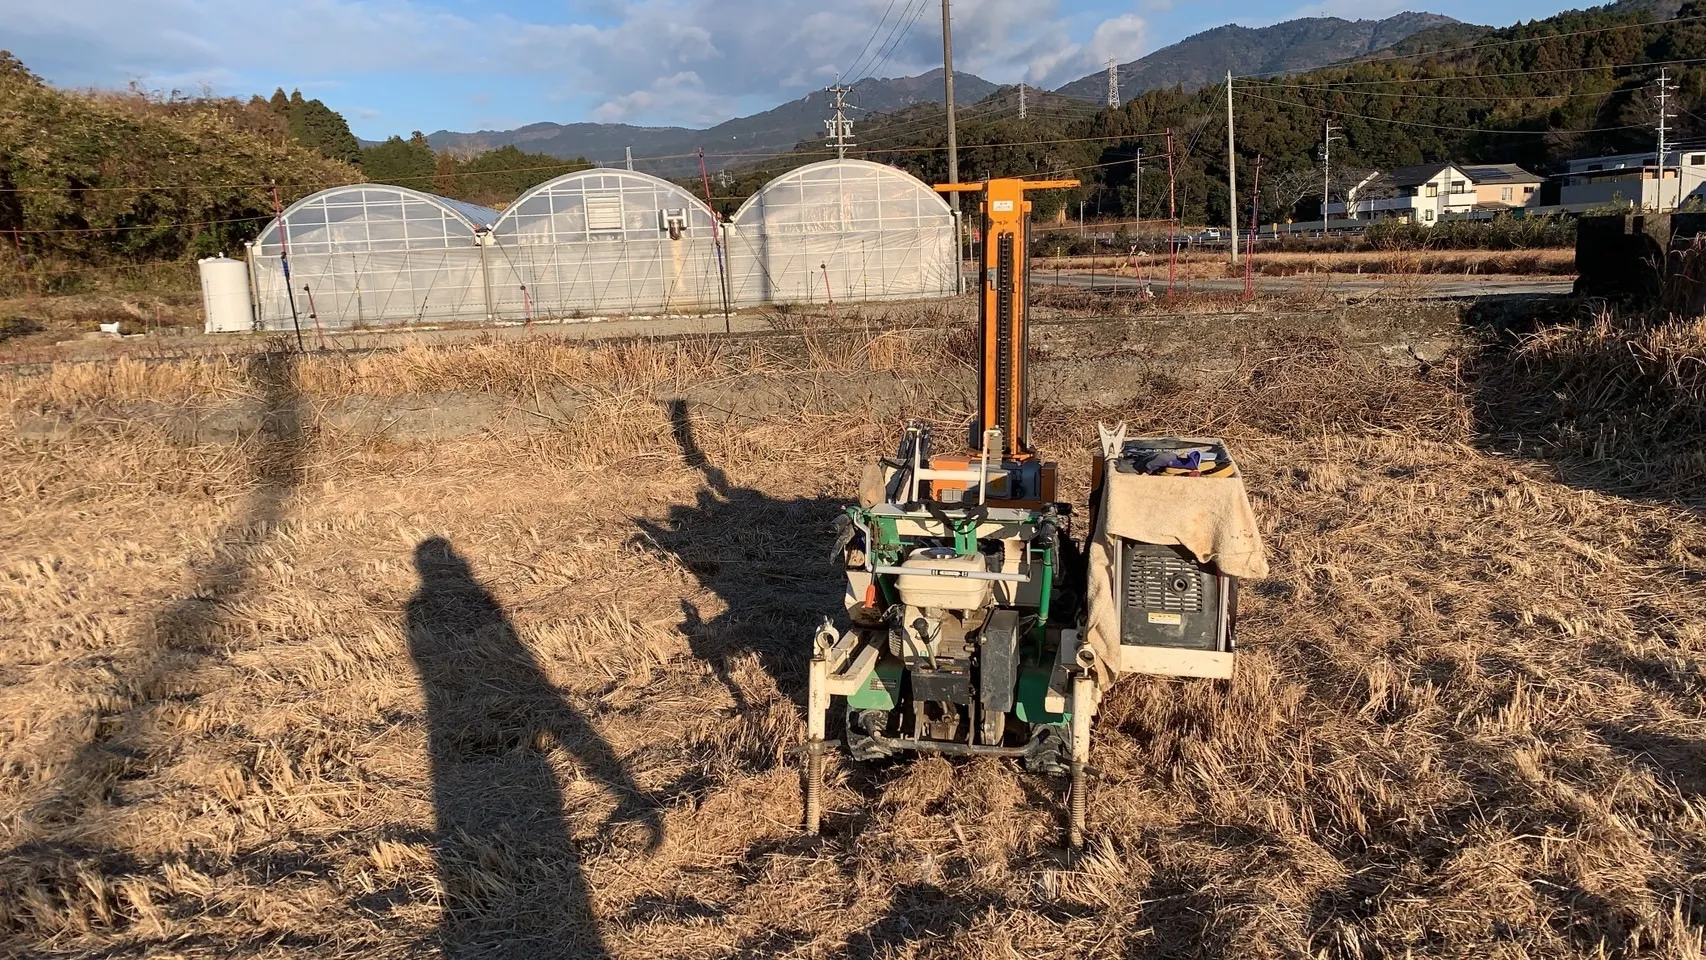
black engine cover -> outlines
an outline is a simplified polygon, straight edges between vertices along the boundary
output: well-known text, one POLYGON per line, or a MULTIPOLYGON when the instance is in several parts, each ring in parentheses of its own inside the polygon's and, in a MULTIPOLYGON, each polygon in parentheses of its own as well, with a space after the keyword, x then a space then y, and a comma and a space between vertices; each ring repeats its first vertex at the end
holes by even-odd
POLYGON ((931 667, 927 660, 914 660, 909 662, 909 675, 911 686, 911 695, 914 700, 950 702, 962 705, 970 705, 972 701, 971 675, 969 662, 961 660, 944 660, 938 657, 935 667, 931 667))
POLYGON ((1121 641, 1124 645, 1163 647, 1216 652, 1231 650, 1236 593, 1236 578, 1223 577, 1197 562, 1184 548, 1122 541, 1119 561, 1121 641))

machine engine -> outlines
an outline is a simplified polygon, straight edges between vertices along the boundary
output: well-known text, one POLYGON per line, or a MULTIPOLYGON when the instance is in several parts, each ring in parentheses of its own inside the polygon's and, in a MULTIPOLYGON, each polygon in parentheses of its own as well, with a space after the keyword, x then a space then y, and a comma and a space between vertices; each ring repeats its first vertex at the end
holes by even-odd
POLYGON ((870 465, 860 483, 860 504, 846 510, 836 551, 846 575, 846 629, 825 620, 814 637, 808 688, 804 820, 808 833, 818 831, 832 701, 844 701, 846 749, 855 760, 877 759, 908 751, 1017 758, 1031 771, 1070 776, 1068 843, 1083 844, 1092 721, 1104 686, 1123 673, 1202 678, 1231 676, 1237 574, 1264 575, 1260 541, 1235 465, 1218 440, 1124 439, 1124 425, 1103 431, 1100 453, 1093 461, 1089 527, 1082 549, 1072 536, 1073 506, 1056 498, 1057 466, 1032 449, 1027 416, 1029 190, 1075 187, 1076 181, 993 180, 936 189, 981 191, 984 233, 979 288, 981 350, 979 407, 966 445, 935 453, 928 424, 908 422, 897 454, 870 465))

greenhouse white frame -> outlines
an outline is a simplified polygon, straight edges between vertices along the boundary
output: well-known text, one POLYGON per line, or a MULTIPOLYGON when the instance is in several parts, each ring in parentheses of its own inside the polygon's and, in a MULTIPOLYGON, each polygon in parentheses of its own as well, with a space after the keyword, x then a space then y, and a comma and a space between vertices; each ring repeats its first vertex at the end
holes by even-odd
POLYGON ((596 168, 568 173, 533 188, 510 205, 490 230, 488 263, 493 285, 492 313, 499 318, 718 309, 723 302, 713 210, 680 186, 644 173, 619 169, 596 168))
POLYGON ((567 174, 530 189, 502 212, 400 187, 364 184, 322 190, 293 204, 248 247, 256 329, 336 329, 416 323, 569 318, 589 315, 700 312, 766 303, 879 300, 952 296, 959 282, 955 217, 941 196, 902 170, 862 160, 832 160, 793 169, 760 189, 726 224, 687 189, 645 173, 600 167, 567 174))
POLYGON ((360 183, 321 191, 292 204, 249 245, 250 274, 258 328, 289 329, 294 317, 305 327, 341 328, 469 318, 486 315, 485 276, 478 237, 500 217, 495 210, 401 187, 360 183), (289 291, 285 282, 288 259, 289 291))
POLYGON ((956 226, 952 210, 940 194, 902 170, 869 161, 843 159, 814 163, 791 170, 762 187, 735 213, 730 229, 731 299, 740 305, 780 302, 862 301, 951 296, 957 292, 956 226))

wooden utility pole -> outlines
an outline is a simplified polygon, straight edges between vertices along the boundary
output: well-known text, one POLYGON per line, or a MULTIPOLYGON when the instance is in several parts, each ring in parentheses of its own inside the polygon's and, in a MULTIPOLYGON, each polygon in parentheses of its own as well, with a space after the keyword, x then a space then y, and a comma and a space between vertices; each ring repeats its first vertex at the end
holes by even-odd
MULTIPOLYGON (((954 74, 952 54, 950 0, 942 0, 944 75, 948 169, 948 182, 959 183, 955 121, 954 74)), ((950 208, 958 213, 960 206, 957 193, 949 193, 950 208)))
POLYGON ((1239 217, 1236 181, 1236 158, 1234 132, 1233 93, 1233 76, 1228 70, 1227 77, 1228 186, 1229 190, 1229 216, 1231 263, 1236 266, 1239 261, 1239 217))
POLYGON ((1169 185, 1169 218, 1168 239, 1169 247, 1168 292, 1169 300, 1173 294, 1176 270, 1176 245, 1175 241, 1178 213, 1176 201, 1176 190, 1173 145, 1173 131, 1169 127, 1166 132, 1169 185))
MULTIPOLYGON (((1323 195, 1322 218, 1322 235, 1324 239, 1327 234, 1328 228, 1328 208, 1330 193, 1330 172, 1331 142, 1336 139, 1342 139, 1334 135, 1334 126, 1329 119, 1325 124, 1323 150, 1323 195)), ((1347 198, 1347 214, 1348 216, 1349 203, 1347 198)))
POLYGON ((825 89, 832 97, 831 106, 834 112, 833 118, 825 121, 826 127, 830 132, 829 140, 835 147, 838 159, 845 159, 845 149, 852 144, 852 120, 845 118, 845 108, 850 105, 845 103, 845 94, 852 90, 840 84, 839 74, 834 85, 825 89))
MULTIPOLYGON (((954 91, 954 70, 952 52, 950 0, 942 0, 942 24, 948 175, 948 182, 956 185, 959 181, 956 128, 956 111, 954 91)), ((961 227, 962 222, 959 196, 956 192, 949 194, 948 198, 955 230, 955 263, 956 293, 963 293, 965 289, 964 255, 961 227)))

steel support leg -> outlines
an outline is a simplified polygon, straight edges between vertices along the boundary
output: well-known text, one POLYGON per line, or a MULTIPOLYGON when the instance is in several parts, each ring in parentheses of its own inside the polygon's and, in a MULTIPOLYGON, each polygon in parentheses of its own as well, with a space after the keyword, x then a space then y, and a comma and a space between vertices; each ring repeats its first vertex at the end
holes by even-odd
POLYGON ((815 836, 819 834, 821 818, 821 802, 826 725, 829 697, 826 689, 828 665, 821 652, 810 661, 809 672, 807 714, 808 731, 803 793, 804 803, 804 830, 809 835, 815 836))
POLYGON ((1084 843, 1086 816, 1088 779, 1086 773, 1086 764, 1089 757, 1091 724, 1095 706, 1095 682, 1087 670, 1082 670, 1073 677, 1071 697, 1070 745, 1071 749, 1068 844, 1072 849, 1081 849, 1084 843))

